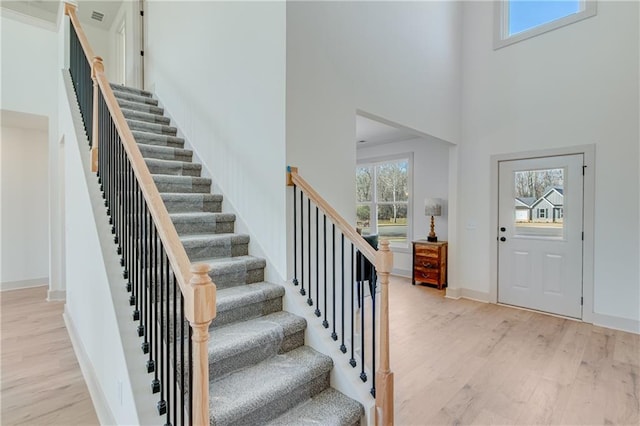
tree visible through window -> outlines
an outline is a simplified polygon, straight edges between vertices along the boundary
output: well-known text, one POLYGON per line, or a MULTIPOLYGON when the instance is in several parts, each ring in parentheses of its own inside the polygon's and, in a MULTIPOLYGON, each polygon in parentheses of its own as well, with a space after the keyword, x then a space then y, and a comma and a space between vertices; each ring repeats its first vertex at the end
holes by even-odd
POLYGON ((356 185, 357 197, 356 201, 357 213, 357 226, 361 231, 363 235, 377 234, 388 239, 392 242, 406 243, 408 234, 409 198, 408 184, 409 180, 409 159, 402 159, 359 165, 356 169, 356 185))

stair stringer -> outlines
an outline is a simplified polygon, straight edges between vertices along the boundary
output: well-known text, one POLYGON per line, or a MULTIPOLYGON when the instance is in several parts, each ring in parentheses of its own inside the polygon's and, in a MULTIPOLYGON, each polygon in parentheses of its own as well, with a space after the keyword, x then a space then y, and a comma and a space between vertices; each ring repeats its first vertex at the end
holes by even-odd
MULTIPOLYGON (((78 261, 91 268, 91 275, 73 278, 87 280, 88 296, 76 295, 71 287, 67 293, 64 317, 72 339, 72 343, 99 419, 103 424, 132 423, 144 425, 158 424, 159 418, 154 408, 158 399, 150 392, 150 377, 145 368, 147 357, 140 348, 140 340, 136 332, 125 282, 108 221, 96 174, 90 171, 90 159, 88 143, 69 71, 61 70, 63 87, 60 100, 59 131, 65 137, 65 174, 83 179, 84 193, 66 196, 67 204, 72 206, 75 214, 81 207, 96 225, 83 228, 83 235, 97 239, 99 248, 92 244, 83 246, 85 254, 82 259, 67 258, 67 262, 78 261), (109 348, 116 353, 106 357, 92 356, 98 344, 94 336, 101 336, 98 341, 104 341, 111 335, 120 343, 114 348, 109 348), (72 303, 88 303, 105 310, 91 309, 91 318, 73 316, 72 303), (82 323, 99 325, 92 338, 81 332, 82 323), (86 265, 88 258, 87 253, 99 251, 100 261, 98 265, 86 265), (118 370, 107 378, 101 377, 101 371, 109 366, 118 370), (80 197, 87 202, 73 202, 80 197), (95 287, 103 282, 105 286, 95 287)), ((67 281, 75 269, 67 266, 67 281)), ((67 237, 67 252, 72 241, 67 237)))
MULTIPOLYGON (((184 127, 181 122, 171 115, 171 108, 164 103, 161 95, 152 87, 147 89, 154 93, 154 98, 158 100, 158 106, 164 108, 164 116, 169 118, 171 122, 177 129, 177 136, 184 139, 184 148, 193 151, 193 162, 201 164, 201 176, 212 180, 212 189, 215 185, 215 193, 223 196, 222 212, 235 214, 235 233, 250 235, 249 246, 249 252, 253 256, 265 259, 266 263, 264 280, 269 282, 280 283, 286 279, 278 272, 278 269, 263 246, 255 236, 256 234, 248 224, 242 215, 235 206, 230 196, 223 186, 219 184, 215 177, 211 172, 206 162, 203 161, 198 149, 190 140, 189 136, 181 131, 184 127)), ((283 167, 283 191, 287 190, 284 184, 285 171, 283 167)))
POLYGON ((305 331, 305 345, 332 358, 334 364, 330 374, 330 383, 333 388, 362 404, 364 408, 364 415, 363 424, 371 426, 375 425, 375 400, 369 392, 371 383, 371 376, 373 372, 365 369, 369 378, 365 384, 360 380, 358 372, 360 367, 352 368, 348 362, 350 357, 339 350, 339 345, 331 339, 330 334, 322 325, 320 319, 314 315, 314 310, 307 305, 304 298, 299 294, 299 287, 294 286, 289 282, 280 282, 285 288, 285 294, 283 298, 283 310, 304 318, 307 322, 307 327, 305 331))

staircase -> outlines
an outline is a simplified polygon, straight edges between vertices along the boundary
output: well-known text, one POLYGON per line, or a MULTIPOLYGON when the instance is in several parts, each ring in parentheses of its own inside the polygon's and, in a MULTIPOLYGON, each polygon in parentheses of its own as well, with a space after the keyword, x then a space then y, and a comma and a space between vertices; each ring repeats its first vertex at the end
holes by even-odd
POLYGON ((248 254, 249 236, 234 233, 235 215, 222 212, 222 196, 211 193, 211 179, 201 177, 201 165, 193 162, 193 152, 184 148, 184 139, 177 137, 177 132, 149 92, 117 85, 111 86, 159 191, 191 262, 208 263, 211 267, 210 275, 217 287, 217 315, 210 328, 209 359, 210 383, 210 425, 255 425, 262 424, 285 425, 358 425, 363 414, 362 405, 329 387, 329 377, 333 364, 332 359, 304 345, 305 320, 282 310, 282 298, 285 292, 283 286, 264 281, 265 260, 248 254))

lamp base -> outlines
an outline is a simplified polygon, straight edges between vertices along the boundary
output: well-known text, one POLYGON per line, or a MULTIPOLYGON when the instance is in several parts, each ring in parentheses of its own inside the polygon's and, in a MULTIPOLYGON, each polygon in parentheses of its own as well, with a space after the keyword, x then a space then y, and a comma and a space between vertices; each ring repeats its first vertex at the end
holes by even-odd
POLYGON ((427 241, 432 242, 437 242, 438 240, 436 236, 433 237, 429 236, 427 237, 427 241))

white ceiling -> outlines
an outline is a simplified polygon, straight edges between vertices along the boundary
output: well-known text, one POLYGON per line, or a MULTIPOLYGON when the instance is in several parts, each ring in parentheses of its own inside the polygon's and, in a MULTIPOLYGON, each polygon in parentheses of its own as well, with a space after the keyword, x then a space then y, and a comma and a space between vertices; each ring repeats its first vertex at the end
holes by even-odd
MULTIPOLYGON (((78 17, 83 25, 89 25, 106 30, 110 28, 122 3, 122 0, 103 0, 99 1, 87 0, 78 0, 78 17), (105 15, 102 22, 97 21, 90 18, 94 10, 105 15)), ((11 9, 20 13, 38 18, 49 22, 56 23, 57 21, 58 8, 61 7, 62 2, 58 0, 31 0, 9 1, 1 0, 1 6, 5 8, 11 9)))
POLYGON ((401 141, 406 140, 424 137, 406 129, 391 126, 381 122, 360 115, 356 115, 356 147, 363 147, 401 141))

